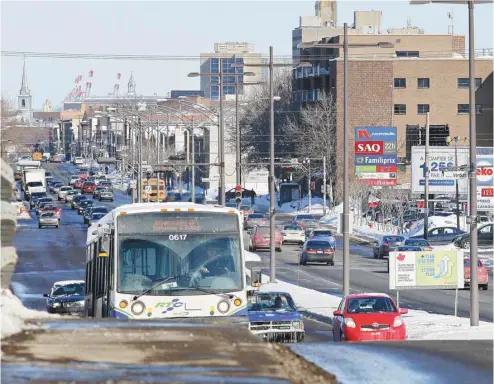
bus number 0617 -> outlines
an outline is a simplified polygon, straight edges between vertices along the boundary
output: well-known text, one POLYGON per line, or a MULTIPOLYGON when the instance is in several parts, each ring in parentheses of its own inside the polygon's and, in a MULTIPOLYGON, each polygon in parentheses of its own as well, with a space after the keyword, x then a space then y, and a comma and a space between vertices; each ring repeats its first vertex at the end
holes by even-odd
POLYGON ((186 234, 179 234, 181 235, 176 234, 174 235, 169 235, 169 240, 174 241, 181 240, 185 240, 187 236, 186 234))

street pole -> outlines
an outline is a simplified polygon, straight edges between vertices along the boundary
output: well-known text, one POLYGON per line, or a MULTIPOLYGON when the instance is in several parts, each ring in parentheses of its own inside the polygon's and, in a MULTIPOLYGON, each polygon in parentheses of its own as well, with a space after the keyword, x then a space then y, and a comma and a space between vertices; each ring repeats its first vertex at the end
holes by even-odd
POLYGON ((236 184, 241 186, 241 165, 240 132, 239 116, 238 85, 239 85, 238 80, 238 75, 235 78, 235 103, 236 125, 236 184))
POLYGON ((194 121, 192 116, 192 121, 191 134, 192 136, 191 141, 192 151, 191 149, 192 155, 192 160, 191 177, 192 181, 191 190, 192 203, 195 203, 195 152, 195 147, 194 126, 194 121))
POLYGON ((474 0, 468 0, 469 20, 469 102, 470 112, 469 117, 470 133, 469 137, 470 161, 470 168, 469 173, 470 183, 470 214, 471 218, 470 235, 470 263, 471 267, 470 304, 470 326, 479 326, 479 299, 477 273, 478 256, 477 253, 478 248, 477 225, 477 192, 476 169, 476 129, 475 86, 475 73, 474 18, 474 0))
POLYGON ((225 207, 225 163, 224 132, 223 109, 223 67, 222 62, 223 58, 221 56, 219 59, 219 96, 220 100, 219 117, 219 154, 220 171, 219 186, 218 190, 219 194, 219 205, 225 207))
POLYGON ((269 46, 269 87, 270 109, 270 151, 269 149, 270 157, 269 182, 270 204, 270 283, 276 282, 275 247, 275 238, 276 234, 275 223, 275 179, 275 147, 274 142, 275 138, 274 115, 274 86, 273 82, 274 66, 273 46, 269 46))
POLYGON ((348 150, 349 146, 348 127, 348 27, 347 23, 344 23, 344 66, 343 75, 344 79, 343 84, 344 101, 343 126, 344 132, 343 177, 343 226, 343 295, 346 296, 350 294, 350 270, 349 221, 349 167, 348 150))
MULTIPOLYGON (((459 192, 459 181, 458 177, 455 181, 456 202, 456 206, 457 226, 458 232, 460 229, 460 213, 459 192)), ((457 145, 457 141, 458 137, 454 137, 455 143, 455 166, 458 171, 458 162, 457 145)))
POLYGON ((425 161, 424 168, 425 172, 424 183, 424 239, 428 240, 428 218, 429 206, 428 208, 429 200, 429 130, 429 112, 427 112, 426 117, 426 125, 425 130, 426 128, 425 151, 425 161))
POLYGON ((326 214, 326 179, 327 175, 326 174, 326 156, 323 156, 323 216, 327 215, 326 214))
POLYGON ((308 213, 311 213, 311 205, 312 195, 311 188, 312 184, 311 179, 311 165, 310 158, 307 159, 308 163, 308 213))
POLYGON ((140 118, 139 116, 138 121, 138 142, 139 140, 138 147, 138 168, 137 183, 136 187, 137 189, 138 203, 142 203, 142 136, 143 138, 142 132, 142 128, 140 118))

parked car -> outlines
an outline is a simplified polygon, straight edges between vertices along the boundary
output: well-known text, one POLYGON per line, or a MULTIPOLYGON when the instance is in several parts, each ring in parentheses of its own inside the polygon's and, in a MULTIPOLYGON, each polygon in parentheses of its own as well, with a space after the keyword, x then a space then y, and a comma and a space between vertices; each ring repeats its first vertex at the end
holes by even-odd
POLYGON ((283 244, 287 243, 291 243, 302 244, 305 242, 305 234, 303 229, 300 225, 296 224, 284 224, 281 228, 281 234, 283 238, 282 240, 283 244))
MULTIPOLYGON (((249 238, 249 251, 255 251, 258 249, 270 249, 270 227, 266 225, 259 225, 254 227, 251 234, 249 238)), ((281 252, 282 248, 282 242, 283 240, 281 232, 278 228, 276 228, 275 239, 275 248, 277 252, 281 252)))
POLYGON ((264 225, 268 223, 268 221, 265 215, 261 213, 254 213, 247 215, 244 220, 244 229, 248 230, 251 229, 257 225, 264 225))
POLYGON ((424 239, 408 238, 410 239, 405 239, 404 243, 402 244, 405 246, 409 246, 420 247, 422 251, 429 251, 433 249, 430 245, 428 241, 424 239))
POLYGON ((105 189, 99 193, 99 201, 107 200, 108 201, 114 201, 114 194, 111 190, 105 189))
MULTIPOLYGON (((488 282, 489 278, 487 269, 484 265, 481 260, 478 260, 477 277, 479 289, 488 290, 488 282)), ((470 258, 464 258, 464 280, 465 286, 471 286, 471 276, 470 278, 471 270, 471 262, 470 258)))
POLYGON ((339 305, 338 309, 333 312, 333 341, 354 341, 405 340, 407 337, 405 324, 401 315, 409 313, 406 308, 398 308, 392 298, 383 293, 377 293, 375 294, 353 294, 343 297, 339 305))
POLYGON ((91 194, 95 191, 96 187, 96 185, 94 182, 88 181, 86 182, 84 182, 81 192, 83 194, 91 194))
POLYGON ((82 314, 84 310, 85 281, 81 280, 77 280, 75 281, 60 281, 55 283, 48 294, 42 294, 46 299, 47 311, 48 313, 71 314, 82 314))
MULTIPOLYGON (((437 227, 429 230, 427 239, 431 245, 445 245, 453 242, 455 238, 462 234, 466 232, 459 230, 455 227, 451 226, 444 226, 442 227, 437 227)), ((410 236, 410 238, 424 238, 423 234, 419 234, 421 235, 410 236)))
POLYGON ((77 208, 78 214, 81 215, 83 214, 85 209, 93 206, 95 201, 87 199, 80 202, 77 208))
POLYGON ((403 236, 395 235, 384 235, 381 239, 373 242, 373 255, 374 259, 383 259, 384 255, 389 257, 389 253, 394 251, 396 247, 403 245, 404 241, 405 240, 403 236))
POLYGON ((58 191, 58 200, 60 201, 65 199, 65 196, 67 192, 73 190, 73 187, 69 186, 62 186, 58 191))
POLYGON ((77 209, 79 205, 82 201, 88 200, 88 197, 80 194, 74 196, 71 202, 71 209, 77 209))
POLYGON ((311 239, 306 242, 302 248, 299 254, 299 265, 305 265, 310 262, 325 263, 329 265, 334 266, 334 254, 335 250, 329 240, 317 239, 311 239))
POLYGON ((41 228, 48 226, 55 226, 57 229, 59 226, 59 220, 55 212, 48 211, 50 212, 42 212, 39 216, 38 223, 38 227, 41 228))
POLYGON ((73 189, 73 190, 68 191, 65 196, 65 202, 69 203, 72 202, 74 197, 80 195, 80 192, 77 190, 73 189))
MULTIPOLYGON (((494 242, 493 229, 494 223, 489 223, 478 227, 477 233, 478 239, 478 247, 487 247, 492 248, 494 242)), ((470 249, 470 233, 465 233, 460 235, 454 239, 454 245, 461 248, 466 249, 470 249)))
POLYGON ((254 334, 266 341, 287 342, 302 342, 305 335, 303 317, 299 312, 290 294, 286 292, 254 292, 249 301, 248 308, 249 329, 254 334))

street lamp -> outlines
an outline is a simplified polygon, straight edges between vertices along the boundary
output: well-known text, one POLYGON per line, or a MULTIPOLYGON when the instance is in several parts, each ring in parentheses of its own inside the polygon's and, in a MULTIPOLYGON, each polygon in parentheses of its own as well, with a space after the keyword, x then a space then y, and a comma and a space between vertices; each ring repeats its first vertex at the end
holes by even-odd
MULTIPOLYGON (((468 4, 469 36, 468 40, 469 50, 469 149, 469 184, 470 188, 469 193, 469 207, 471 223, 470 230, 470 265, 475 266, 478 264, 478 259, 477 208, 477 191, 476 168, 476 121, 475 98, 475 58, 474 27, 474 3, 478 4, 493 3, 493 0, 414 0, 410 0, 410 5, 418 5, 440 3, 453 4, 468 4)), ((471 284, 470 289, 470 326, 479 326, 479 303, 478 284, 471 284)), ((470 277, 472 282, 477 282, 477 268, 471 268, 470 277)))
MULTIPOLYGON (((273 75, 275 67, 293 67, 293 64, 278 63, 274 63, 273 47, 269 46, 269 63, 265 64, 261 63, 250 63, 246 65, 249 67, 269 67, 269 89, 270 111, 270 167, 268 180, 269 184, 270 202, 270 282, 272 283, 276 282, 276 277, 275 272, 276 268, 275 259, 275 236, 276 232, 275 221, 275 201, 276 197, 275 192, 275 144, 274 109, 275 98, 274 93, 273 75)), ((301 62, 295 67, 312 67, 311 63, 301 62)), ((244 63, 232 64, 233 67, 243 67, 244 63)), ((277 100, 280 100, 279 95, 277 100)))
POLYGON ((350 249, 349 216, 350 212, 349 205, 349 146, 348 119, 348 52, 349 48, 379 47, 380 48, 392 48, 394 45, 388 42, 368 43, 362 43, 350 44, 348 41, 348 25, 344 23, 344 43, 322 43, 316 42, 302 43, 297 46, 299 48, 343 48, 344 59, 343 78, 343 96, 344 100, 343 113, 343 128, 344 132, 343 155, 343 295, 346 296, 350 293, 350 249))
MULTIPOLYGON (((188 74, 188 77, 209 77, 218 76, 219 80, 219 97, 220 101, 219 116, 219 144, 220 148, 219 153, 220 170, 219 195, 219 203, 221 206, 225 206, 225 156, 224 133, 223 104, 223 78, 225 75, 223 72, 223 58, 220 58, 219 63, 219 73, 204 73, 192 72, 188 74)), ((238 73, 226 74, 226 76, 233 76, 237 80, 238 76, 251 76, 256 74, 251 72, 247 72, 243 73, 238 73)))

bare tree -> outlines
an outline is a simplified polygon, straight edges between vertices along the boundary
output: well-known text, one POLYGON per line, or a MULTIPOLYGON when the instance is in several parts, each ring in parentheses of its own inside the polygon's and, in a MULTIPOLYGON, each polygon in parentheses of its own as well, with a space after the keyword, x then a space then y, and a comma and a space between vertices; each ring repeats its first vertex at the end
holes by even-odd
POLYGON ((354 214, 354 224, 362 224, 364 217, 364 212, 366 212, 367 203, 369 192, 369 187, 365 181, 356 180, 356 181, 350 184, 349 192, 350 194, 349 198, 350 202, 350 208, 354 214))
POLYGON ((285 129, 287 134, 286 139, 290 141, 295 147, 295 152, 299 157, 320 158, 326 157, 327 173, 329 176, 328 184, 332 189, 337 179, 331 175, 336 175, 336 107, 334 99, 331 94, 322 93, 317 102, 311 104, 302 109, 298 115, 287 121, 285 129))
POLYGON ((16 117, 15 109, 13 107, 12 102, 2 97, 1 102, 1 114, 0 129, 1 155, 6 161, 8 157, 6 151, 7 143, 10 141, 15 145, 17 141, 15 137, 16 117))

